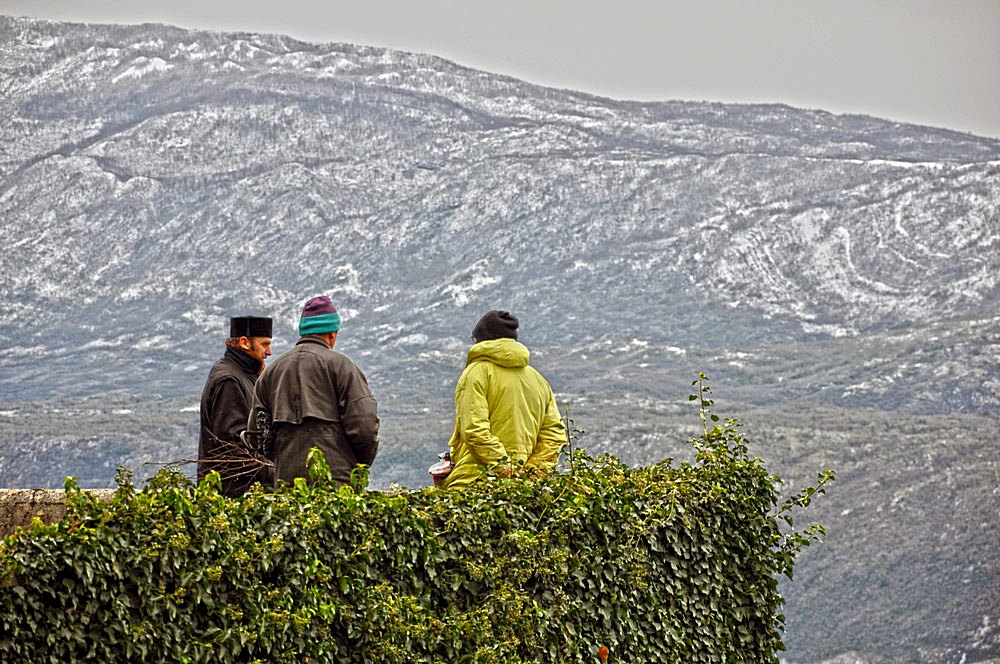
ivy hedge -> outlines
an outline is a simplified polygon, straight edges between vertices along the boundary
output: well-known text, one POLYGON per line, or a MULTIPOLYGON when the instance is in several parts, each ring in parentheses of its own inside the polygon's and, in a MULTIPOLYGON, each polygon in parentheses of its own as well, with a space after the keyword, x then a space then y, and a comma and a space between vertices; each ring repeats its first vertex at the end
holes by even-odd
POLYGON ((364 477, 338 489, 319 458, 310 477, 278 492, 256 490, 236 501, 219 496, 217 478, 197 487, 179 473, 163 471, 139 491, 120 470, 115 498, 102 503, 67 480, 68 516, 51 527, 37 522, 0 544, 0 661, 329 662, 399 663, 422 662, 596 662, 598 648, 608 648, 611 662, 777 662, 783 619, 776 576, 791 573, 796 553, 823 531, 818 525, 799 532, 790 529, 792 508, 806 506, 832 474, 779 506, 775 478, 748 451, 736 421, 704 431, 693 463, 664 462, 632 469, 613 458, 571 452, 567 469, 541 477, 488 477, 465 490, 363 491, 364 477))

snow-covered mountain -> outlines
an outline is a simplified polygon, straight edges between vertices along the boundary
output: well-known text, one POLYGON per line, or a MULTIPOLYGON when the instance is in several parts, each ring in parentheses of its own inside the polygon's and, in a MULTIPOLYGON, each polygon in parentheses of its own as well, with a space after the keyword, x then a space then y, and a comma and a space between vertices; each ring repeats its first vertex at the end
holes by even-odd
POLYGON ((486 309, 509 308, 522 318, 522 338, 585 434, 583 445, 638 463, 685 453, 678 443, 696 432, 697 416, 684 405, 694 372, 709 372, 722 410, 731 402, 762 437, 760 453, 794 486, 826 464, 841 468, 841 484, 818 514, 841 544, 808 552, 803 570, 829 570, 805 590, 789 588, 789 654, 818 660, 854 649, 874 661, 951 661, 1000 653, 1000 563, 942 562, 928 542, 944 518, 961 524, 944 550, 986 560, 996 551, 1000 498, 995 487, 1000 391, 1000 141, 957 132, 775 105, 623 102, 531 85, 427 56, 342 44, 310 44, 275 35, 187 31, 163 26, 95 26, 0 17, 0 389, 0 485, 58 485, 68 473, 93 486, 110 484, 116 465, 177 459, 195 453, 197 397, 210 363, 220 354, 228 316, 249 313, 276 317, 276 351, 289 347, 303 300, 320 292, 331 295, 346 320, 339 346, 366 369, 385 420, 383 450, 372 472, 377 484, 426 485, 425 470, 450 433, 450 395, 473 324, 486 309), (885 597, 854 593, 851 609, 885 619, 910 573, 930 575, 918 613, 970 585, 945 622, 911 620, 898 629, 910 645, 900 660, 884 659, 896 635, 859 636, 868 617, 845 636, 846 621, 817 634, 837 609, 817 609, 838 590, 822 585, 850 572, 844 593, 866 584, 840 556, 863 540, 873 551, 895 546, 902 568, 885 572, 896 583, 885 597), (864 526, 883 506, 928 537, 907 549, 899 530, 864 526), (899 503, 923 486, 928 503, 899 503))

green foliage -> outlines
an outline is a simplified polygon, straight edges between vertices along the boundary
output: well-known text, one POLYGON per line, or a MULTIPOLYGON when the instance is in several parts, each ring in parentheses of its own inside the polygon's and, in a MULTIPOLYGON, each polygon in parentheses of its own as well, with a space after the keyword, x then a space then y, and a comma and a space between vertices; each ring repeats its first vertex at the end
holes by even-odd
MULTIPOLYGON (((367 472, 357 472, 349 486, 334 486, 319 454, 314 456, 310 476, 277 493, 256 489, 237 501, 219 496, 217 474, 197 488, 181 475, 163 470, 141 492, 122 471, 114 500, 103 504, 67 481, 68 516, 53 526, 37 523, 0 544, 0 661, 94 661, 451 663, 592 662, 599 646, 609 647, 614 662, 777 662, 782 620, 776 574, 791 574, 795 554, 820 532, 781 532, 794 509, 806 506, 832 476, 779 506, 774 477, 748 451, 737 422, 729 421, 694 441, 697 452, 693 463, 665 462, 633 469, 610 457, 571 452, 571 472, 524 479, 490 476, 462 491, 366 492, 367 472)), ((704 375, 699 392, 703 421, 710 420, 704 375)))

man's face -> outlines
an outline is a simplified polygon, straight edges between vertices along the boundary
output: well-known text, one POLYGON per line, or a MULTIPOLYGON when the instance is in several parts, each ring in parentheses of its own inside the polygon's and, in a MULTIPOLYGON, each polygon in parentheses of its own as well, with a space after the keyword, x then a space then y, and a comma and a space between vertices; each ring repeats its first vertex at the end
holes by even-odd
POLYGON ((271 356, 271 349, 272 339, 268 337, 255 337, 251 338, 243 337, 240 340, 240 346, 246 353, 259 360, 263 363, 267 357, 271 356))

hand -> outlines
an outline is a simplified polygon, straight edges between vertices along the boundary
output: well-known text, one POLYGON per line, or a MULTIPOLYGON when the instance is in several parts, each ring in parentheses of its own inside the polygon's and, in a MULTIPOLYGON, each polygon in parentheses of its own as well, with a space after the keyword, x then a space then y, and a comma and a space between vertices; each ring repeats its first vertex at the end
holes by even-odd
POLYGON ((510 478, 514 477, 514 473, 509 465, 505 464, 499 464, 492 469, 498 477, 505 478, 510 478))
POLYGON ((538 479, 545 475, 545 471, 543 469, 535 467, 521 467, 518 471, 518 475, 530 479, 538 479))

